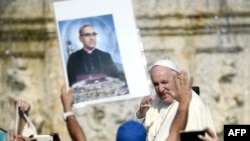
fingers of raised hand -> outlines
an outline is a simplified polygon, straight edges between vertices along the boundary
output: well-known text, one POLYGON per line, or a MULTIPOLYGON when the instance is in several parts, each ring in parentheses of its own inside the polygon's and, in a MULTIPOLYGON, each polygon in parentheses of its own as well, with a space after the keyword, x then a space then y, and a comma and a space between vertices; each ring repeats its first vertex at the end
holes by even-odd
POLYGON ((177 88, 183 87, 182 86, 191 88, 193 83, 193 77, 189 77, 189 76, 187 72, 188 71, 185 71, 181 70, 179 74, 175 77, 176 85, 177 83, 177 88))
POLYGON ((187 78, 188 80, 187 73, 186 71, 181 71, 180 76, 181 80, 180 80, 182 85, 187 85, 188 82, 186 81, 188 81, 187 78))
POLYGON ((176 86, 176 93, 174 93, 172 94, 175 99, 180 102, 185 101, 186 101, 190 100, 191 96, 191 89, 192 87, 193 79, 191 76, 189 79, 189 76, 187 72, 182 70, 175 78, 176 86))
POLYGON ((150 104, 151 105, 154 100, 154 97, 150 96, 145 97, 142 101, 141 104, 141 105, 145 105, 150 104))
POLYGON ((21 111, 25 112, 29 111, 30 107, 30 104, 25 101, 21 100, 15 100, 14 105, 15 103, 15 107, 18 107, 21 111))
POLYGON ((198 138, 202 140, 203 141, 209 141, 205 136, 199 135, 198 134, 198 138))
POLYGON ((208 133, 209 136, 213 138, 217 137, 216 136, 214 132, 209 128, 208 127, 205 129, 206 133, 208 133))
POLYGON ((64 84, 61 88, 61 96, 69 94, 72 94, 72 88, 70 87, 68 87, 64 84))
POLYGON ((193 82, 193 77, 191 75, 189 82, 189 87, 192 88, 193 82))
POLYGON ((155 98, 156 97, 149 96, 147 96, 143 98, 140 105, 140 111, 144 111, 150 108, 155 98))
POLYGON ((181 89, 183 85, 183 80, 184 82, 183 78, 184 80, 184 75, 182 70, 181 72, 177 74, 178 75, 174 77, 177 89, 178 90, 180 90, 181 89))
POLYGON ((188 75, 186 71, 181 71, 180 74, 180 84, 186 86, 188 83, 188 75))
POLYGON ((61 94, 65 94, 66 92, 66 88, 67 90, 65 83, 63 86, 62 84, 61 90, 61 94))

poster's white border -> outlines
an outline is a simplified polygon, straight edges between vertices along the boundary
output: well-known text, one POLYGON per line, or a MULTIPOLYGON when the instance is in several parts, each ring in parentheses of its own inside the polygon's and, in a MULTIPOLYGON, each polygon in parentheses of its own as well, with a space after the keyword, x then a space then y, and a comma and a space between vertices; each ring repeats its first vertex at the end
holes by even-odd
MULTIPOLYGON (((92 104, 113 101, 139 97, 145 96, 151 93, 150 81, 148 75, 146 64, 146 60, 143 51, 142 44, 140 39, 139 32, 137 29, 131 0, 90 0, 52 0, 53 10, 54 10, 55 22, 57 29, 57 33, 59 40, 60 47, 62 47, 60 40, 59 32, 58 21, 86 17, 108 14, 112 13, 116 30, 117 40, 118 40, 121 57, 123 61, 124 70, 126 77, 130 93, 131 94, 123 96, 108 98, 75 104, 72 106, 76 107, 80 107, 92 104)), ((66 83, 68 83, 66 66, 66 62, 63 60, 63 66, 66 83)), ((61 55, 63 59, 63 53, 61 48, 61 55)))

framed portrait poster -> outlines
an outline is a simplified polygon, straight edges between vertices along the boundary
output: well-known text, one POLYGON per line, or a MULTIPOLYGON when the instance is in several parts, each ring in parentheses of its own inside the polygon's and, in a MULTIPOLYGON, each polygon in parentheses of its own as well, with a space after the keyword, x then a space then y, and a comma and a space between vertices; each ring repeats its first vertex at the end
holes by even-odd
POLYGON ((122 100, 149 95, 151 90, 150 82, 148 75, 146 63, 140 38, 138 31, 136 27, 135 19, 131 0, 52 0, 55 21, 63 65, 66 83, 73 89, 74 101, 73 107, 81 107, 89 104, 93 104, 111 101, 122 100))

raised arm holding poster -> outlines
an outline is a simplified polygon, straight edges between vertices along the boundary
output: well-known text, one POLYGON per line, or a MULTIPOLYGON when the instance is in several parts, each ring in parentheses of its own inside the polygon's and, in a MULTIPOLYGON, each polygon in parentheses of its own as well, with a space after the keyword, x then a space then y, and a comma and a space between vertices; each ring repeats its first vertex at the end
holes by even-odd
POLYGON ((141 44, 138 31, 137 30, 131 0, 58 0, 52 1, 54 12, 57 31, 66 83, 73 89, 74 99, 74 107, 81 107, 90 104, 133 98, 149 95, 151 90, 150 81, 148 78, 146 63, 141 44))

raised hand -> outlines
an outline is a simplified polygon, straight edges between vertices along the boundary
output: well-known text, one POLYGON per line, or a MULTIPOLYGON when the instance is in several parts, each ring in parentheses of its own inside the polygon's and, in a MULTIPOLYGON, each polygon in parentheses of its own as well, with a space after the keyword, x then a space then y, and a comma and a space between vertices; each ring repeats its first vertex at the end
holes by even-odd
POLYGON ((170 94, 179 102, 179 106, 177 112, 173 121, 171 125, 169 135, 166 140, 167 141, 178 141, 179 139, 179 132, 182 130, 184 130, 187 122, 188 115, 189 103, 191 99, 192 95, 192 85, 193 79, 188 77, 188 75, 186 71, 180 71, 180 73, 173 77, 176 84, 176 92, 172 92, 171 90, 170 94))
POLYGON ((16 141, 33 141, 28 137, 26 137, 21 135, 17 135, 14 137, 18 140, 16 141))
POLYGON ((185 102, 189 102, 191 100, 192 92, 192 88, 193 78, 188 76, 187 72, 185 71, 180 71, 180 72, 176 77, 175 75, 174 79, 176 83, 176 93, 171 92, 172 96, 180 103, 185 102))
POLYGON ((219 141, 218 137, 216 135, 210 128, 207 128, 205 129, 206 133, 210 136, 208 137, 200 135, 198 137, 203 141, 219 141))
POLYGON ((61 89, 61 99, 63 106, 65 112, 70 111, 71 111, 74 97, 73 98, 72 89, 70 87, 66 87, 66 85, 63 85, 61 89))
POLYGON ((14 106, 19 108, 19 111, 22 112, 23 112, 28 115, 30 110, 30 104, 23 100, 19 100, 15 99, 14 102, 14 106))
POLYGON ((147 96, 143 98, 140 104, 140 107, 136 114, 137 117, 139 118, 143 118, 146 114, 146 113, 151 106, 155 98, 154 96, 147 96))

